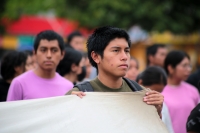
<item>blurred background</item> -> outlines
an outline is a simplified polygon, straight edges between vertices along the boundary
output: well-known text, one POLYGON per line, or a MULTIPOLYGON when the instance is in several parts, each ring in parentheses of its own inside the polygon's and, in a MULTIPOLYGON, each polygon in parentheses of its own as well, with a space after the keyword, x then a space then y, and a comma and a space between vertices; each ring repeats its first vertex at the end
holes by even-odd
POLYGON ((199 26, 200 18, 200 1, 196 0, 180 0, 182 1, 169 0, 103 0, 97 1, 93 0, 81 0, 77 1, 67 0, 33 0, 29 1, 25 0, 1 0, 0 9, 0 59, 6 50, 33 50, 33 44, 34 36, 41 31, 49 29, 55 31, 61 35, 65 40, 68 35, 75 30, 79 30, 86 38, 90 35, 95 28, 102 26, 109 25, 121 28, 127 30, 131 38, 132 43, 131 50, 131 55, 138 59, 140 65, 140 69, 143 70, 146 66, 146 48, 155 43, 159 43, 166 44, 169 49, 178 49, 186 51, 190 55, 193 67, 193 70, 200 66, 200 24, 199 26))

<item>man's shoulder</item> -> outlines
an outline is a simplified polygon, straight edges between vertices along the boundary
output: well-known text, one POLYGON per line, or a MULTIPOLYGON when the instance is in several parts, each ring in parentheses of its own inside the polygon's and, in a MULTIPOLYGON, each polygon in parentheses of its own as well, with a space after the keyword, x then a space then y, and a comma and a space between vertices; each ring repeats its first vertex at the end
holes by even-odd
POLYGON ((14 78, 13 81, 24 82, 24 81, 28 81, 29 77, 31 77, 33 75, 33 71, 31 70, 29 71, 28 71, 14 78))
POLYGON ((56 73, 57 81, 58 81, 62 84, 68 85, 72 85, 73 87, 73 83, 67 79, 66 79, 58 74, 59 73, 56 73))
POLYGON ((140 85, 135 81, 131 80, 127 78, 123 78, 124 83, 127 84, 128 87, 133 91, 140 91, 146 89, 146 88, 140 85))
POLYGON ((78 89, 79 91, 88 92, 89 91, 90 92, 94 91, 94 89, 91 83, 93 81, 84 81, 80 83, 79 83, 74 86, 74 88, 78 89))

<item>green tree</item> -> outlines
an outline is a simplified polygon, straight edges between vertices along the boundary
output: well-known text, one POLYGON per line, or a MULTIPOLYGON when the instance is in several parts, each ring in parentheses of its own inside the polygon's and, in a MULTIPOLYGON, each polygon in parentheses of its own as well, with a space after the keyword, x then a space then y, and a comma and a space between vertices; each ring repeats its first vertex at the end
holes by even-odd
POLYGON ((135 24, 141 25, 146 30, 150 31, 154 30, 159 31, 169 30, 175 33, 186 33, 195 31, 199 30, 200 26, 198 23, 200 22, 200 1, 194 0, 183 0, 179 1, 171 0, 116 0, 103 0, 99 1, 89 0, 82 0, 76 1, 66 0, 67 5, 66 5, 69 12, 67 12, 67 16, 77 20, 83 25, 88 26, 92 28, 97 26, 106 25, 111 25, 124 28, 127 28, 135 24))
POLYGON ((85 26, 92 29, 93 28, 105 25, 110 25, 119 27, 127 29, 131 26, 136 24, 149 31, 160 31, 169 30, 175 33, 188 33, 200 30, 199 21, 200 23, 200 1, 196 0, 183 0, 179 1, 171 0, 80 0, 76 1, 70 0, 34 0, 30 1, 24 0, 7 0, 5 6, 5 10, 3 15, 9 17, 13 19, 17 19, 22 14, 36 14, 40 12, 45 12, 49 10, 54 10, 57 16, 61 17, 65 17, 73 20, 77 20, 81 26, 85 26))

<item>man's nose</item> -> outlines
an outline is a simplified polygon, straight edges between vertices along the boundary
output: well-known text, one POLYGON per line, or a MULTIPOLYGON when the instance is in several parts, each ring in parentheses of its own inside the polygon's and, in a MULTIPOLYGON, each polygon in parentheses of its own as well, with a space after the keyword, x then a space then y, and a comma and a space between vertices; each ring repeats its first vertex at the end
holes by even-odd
POLYGON ((52 55, 51 50, 48 50, 47 53, 47 58, 51 58, 52 55))
POLYGON ((126 52, 124 50, 121 54, 121 60, 127 60, 128 58, 128 56, 126 52))

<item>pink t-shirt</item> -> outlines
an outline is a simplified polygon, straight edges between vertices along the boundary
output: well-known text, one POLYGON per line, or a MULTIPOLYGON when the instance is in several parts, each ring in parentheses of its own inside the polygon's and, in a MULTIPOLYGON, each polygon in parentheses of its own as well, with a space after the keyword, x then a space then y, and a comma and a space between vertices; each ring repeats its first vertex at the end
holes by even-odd
POLYGON ((172 124, 174 131, 174 133, 187 133, 186 129, 186 125, 187 119, 190 113, 194 107, 198 104, 199 100, 199 94, 196 88, 193 86, 185 82, 180 82, 182 83, 178 86, 173 86, 169 85, 165 86, 165 87, 162 93, 164 96, 164 100, 168 108, 171 118, 172 124))
POLYGON ((50 79, 48 79, 42 78, 38 76, 31 70, 15 78, 12 82, 10 86, 7 98, 7 101, 23 100, 30 99, 45 98, 49 97, 62 96, 67 92, 73 88, 73 86, 72 82, 71 82, 66 79, 62 77, 57 73, 56 74, 54 78, 50 79))

